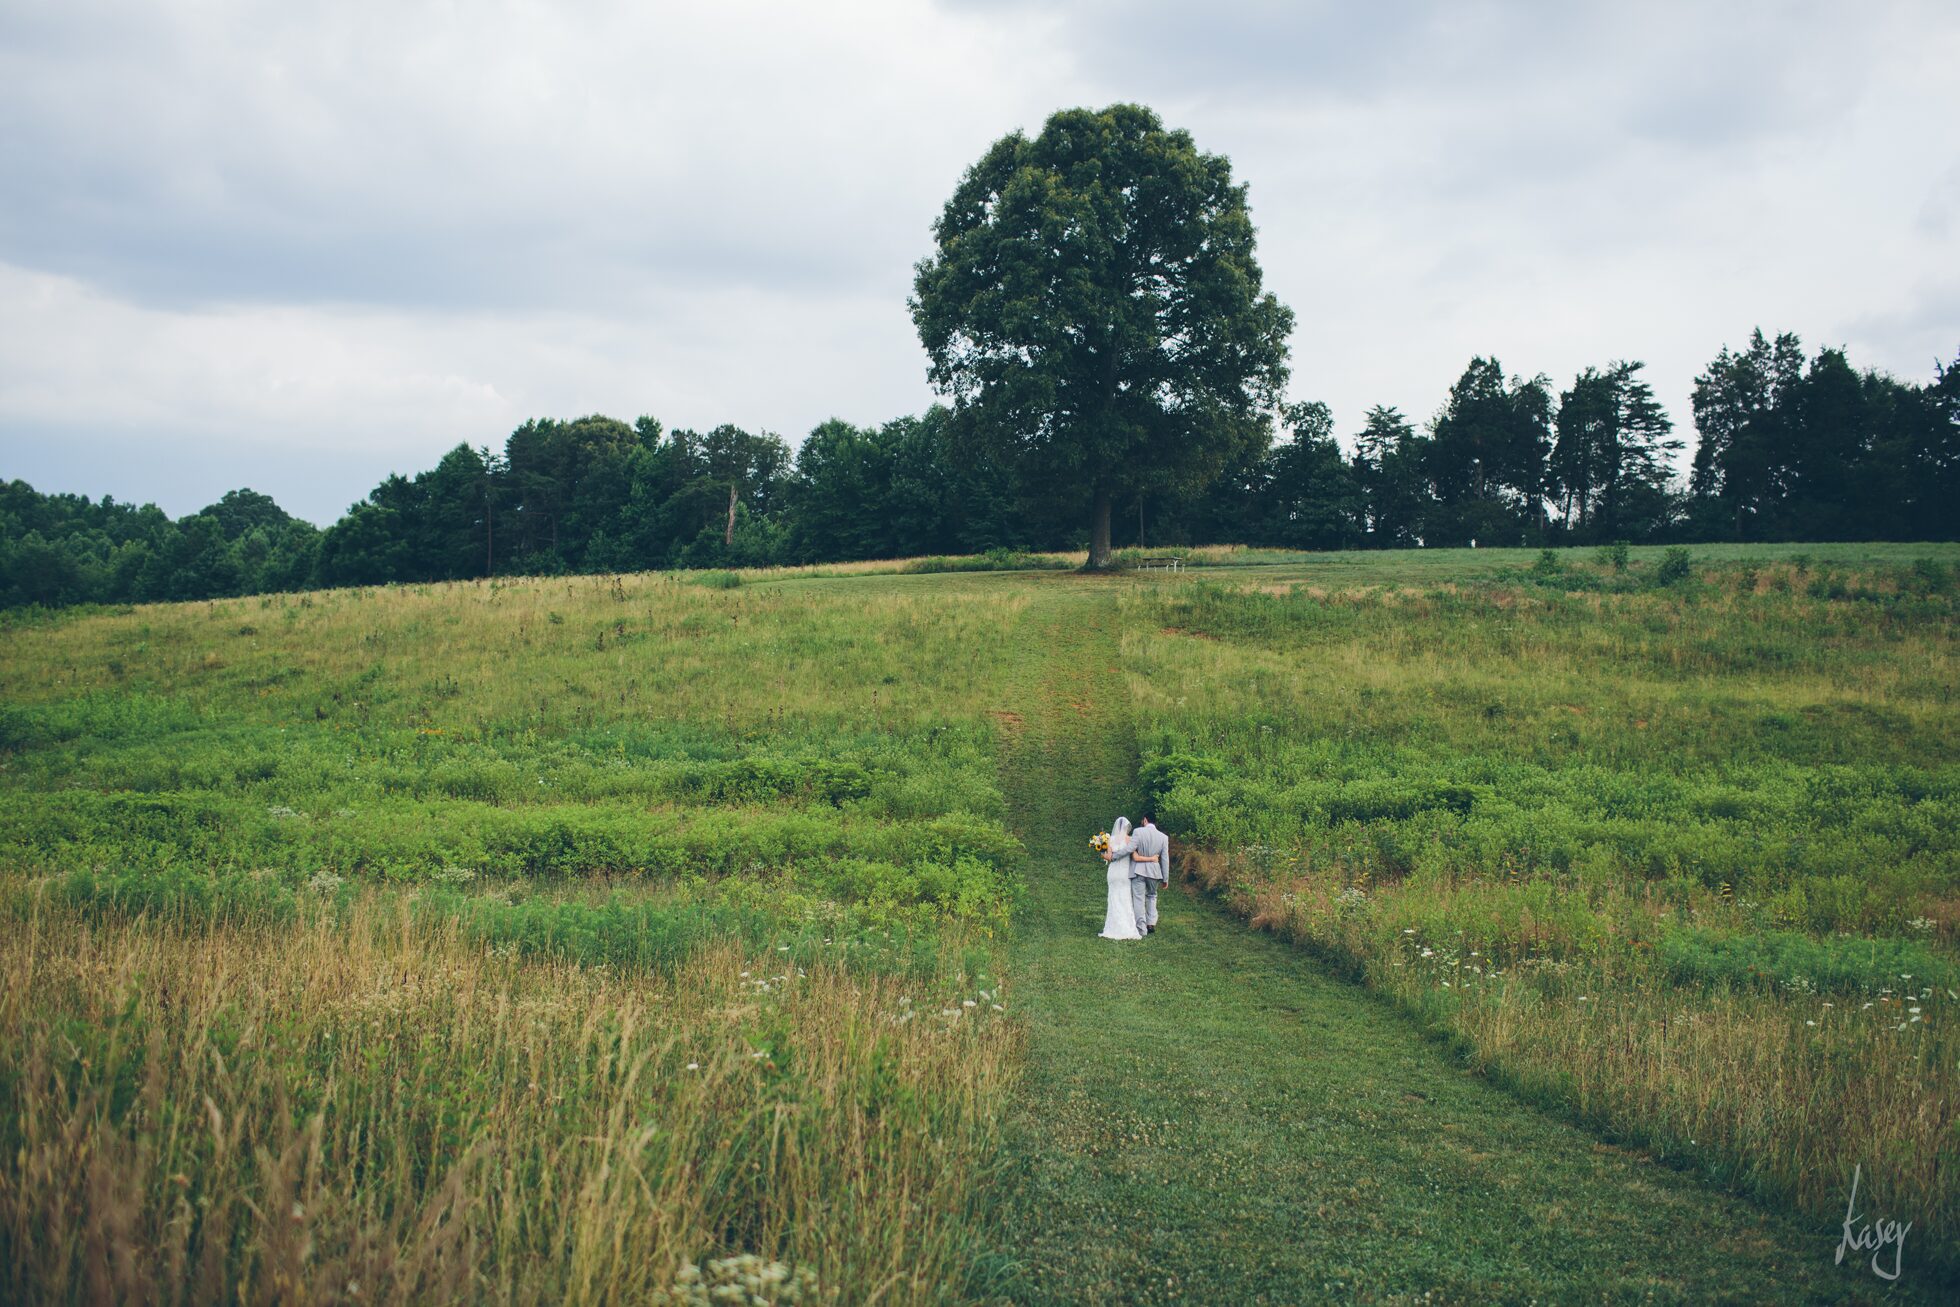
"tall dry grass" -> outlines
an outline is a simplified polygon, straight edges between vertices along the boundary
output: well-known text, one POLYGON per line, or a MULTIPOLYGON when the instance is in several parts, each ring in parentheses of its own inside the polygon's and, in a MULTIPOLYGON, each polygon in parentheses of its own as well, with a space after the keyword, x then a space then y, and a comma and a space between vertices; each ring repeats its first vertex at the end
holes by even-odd
POLYGON ((714 949, 665 978, 515 959, 468 946, 454 931, 363 905, 348 922, 204 929, 87 921, 43 905, 22 907, 0 935, 0 1294, 10 1301, 173 1302, 677 1302, 687 1263, 744 1252, 815 1274, 827 1298, 864 1303, 935 1303, 970 1296, 984 1179, 1015 1040, 977 980, 950 970, 940 993, 714 949))
POLYGON ((1392 901, 1377 906, 1336 875, 1272 875, 1243 856, 1196 849, 1180 859, 1185 875, 1228 900, 1252 924, 1313 949, 1460 1041, 1470 1061, 1525 1094, 1724 1180, 1825 1216, 1842 1214, 1854 1167, 1862 1168, 1861 1207, 1916 1223, 1917 1243, 1951 1272, 1960 1268, 1960 1001, 1945 987, 1902 975, 1873 995, 1679 986, 1636 949, 1571 960, 1533 959, 1506 965, 1461 943, 1382 921, 1396 911, 1392 901))

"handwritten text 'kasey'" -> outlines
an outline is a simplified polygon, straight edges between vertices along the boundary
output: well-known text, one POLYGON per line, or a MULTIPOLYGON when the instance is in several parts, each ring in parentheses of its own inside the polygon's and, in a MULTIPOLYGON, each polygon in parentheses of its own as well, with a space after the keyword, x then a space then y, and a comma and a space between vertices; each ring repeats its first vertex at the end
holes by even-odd
POLYGON ((1901 1272, 1905 1236, 1912 1227, 1912 1222, 1874 1221, 1855 1230, 1857 1193, 1862 1167, 1854 1166, 1854 1179, 1843 1227, 1842 1239, 1836 1254, 1835 1262, 1841 1264, 1847 1251, 1862 1252, 1868 1249, 1872 1251, 1872 1269, 1876 1275, 1888 1280, 1896 1280, 1901 1272), (1887 1244, 1894 1246, 1894 1265, 1890 1273, 1879 1266, 1879 1258, 1887 1244))

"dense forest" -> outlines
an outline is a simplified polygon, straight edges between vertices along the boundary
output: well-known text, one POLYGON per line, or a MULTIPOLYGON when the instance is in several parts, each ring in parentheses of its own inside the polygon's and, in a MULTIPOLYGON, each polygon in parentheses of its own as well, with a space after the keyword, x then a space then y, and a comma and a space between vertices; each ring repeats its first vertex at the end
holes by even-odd
MULTIPOLYGON (((723 425, 705 433, 600 417, 525 422, 497 449, 459 445, 414 478, 393 474, 324 531, 290 516, 268 497, 245 488, 174 522, 162 510, 0 482, 0 606, 195 599, 311 587, 512 575, 760 565, 1081 546, 1080 513, 973 452, 945 408, 871 427, 826 421, 794 453, 781 437, 723 425)), ((1674 455, 1686 447, 1635 361, 1584 370, 1561 390, 1548 377, 1508 375, 1497 359, 1474 358, 1425 427, 1389 407, 1372 408, 1344 451, 1324 404, 1290 407, 1278 442, 1201 490, 1117 507, 1116 543, 1154 547, 1229 542, 1311 549, 1721 540, 1954 539, 1960 532, 1960 357, 1921 386, 1852 366, 1842 350, 1826 348, 1807 358, 1797 336, 1756 331, 1742 350, 1724 349, 1695 380, 1692 401, 1696 441, 1686 482, 1676 479, 1674 455)))

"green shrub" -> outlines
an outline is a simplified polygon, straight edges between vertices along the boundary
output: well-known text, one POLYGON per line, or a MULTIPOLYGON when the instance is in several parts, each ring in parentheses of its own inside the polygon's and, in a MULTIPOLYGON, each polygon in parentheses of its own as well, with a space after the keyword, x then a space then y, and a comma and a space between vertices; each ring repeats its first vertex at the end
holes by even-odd
POLYGON ((1627 569, 1630 557, 1630 545, 1623 540, 1600 546, 1595 552, 1595 562, 1602 566, 1610 566, 1615 573, 1624 573, 1627 569))
POLYGON ((1686 548, 1670 547, 1665 553, 1655 572, 1655 583, 1662 586, 1671 586, 1680 584, 1692 578, 1692 556, 1686 548))
POLYGON ((1023 551, 997 547, 979 555, 955 556, 928 556, 908 561, 902 570, 909 574, 949 573, 1024 570, 1050 570, 1065 569, 1071 565, 1062 559, 1023 551))

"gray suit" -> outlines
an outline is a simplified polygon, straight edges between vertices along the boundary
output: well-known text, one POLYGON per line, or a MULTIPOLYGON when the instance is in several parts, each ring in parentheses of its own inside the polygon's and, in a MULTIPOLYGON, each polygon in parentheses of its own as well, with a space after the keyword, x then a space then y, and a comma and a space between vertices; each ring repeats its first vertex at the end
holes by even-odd
POLYGON ((1157 921, 1157 897, 1160 886, 1167 883, 1169 860, 1169 842, 1166 835, 1153 824, 1136 828, 1133 837, 1134 846, 1131 859, 1131 882, 1132 904, 1139 930, 1154 927, 1157 921), (1155 855, 1155 862, 1138 862, 1138 856, 1155 855))

